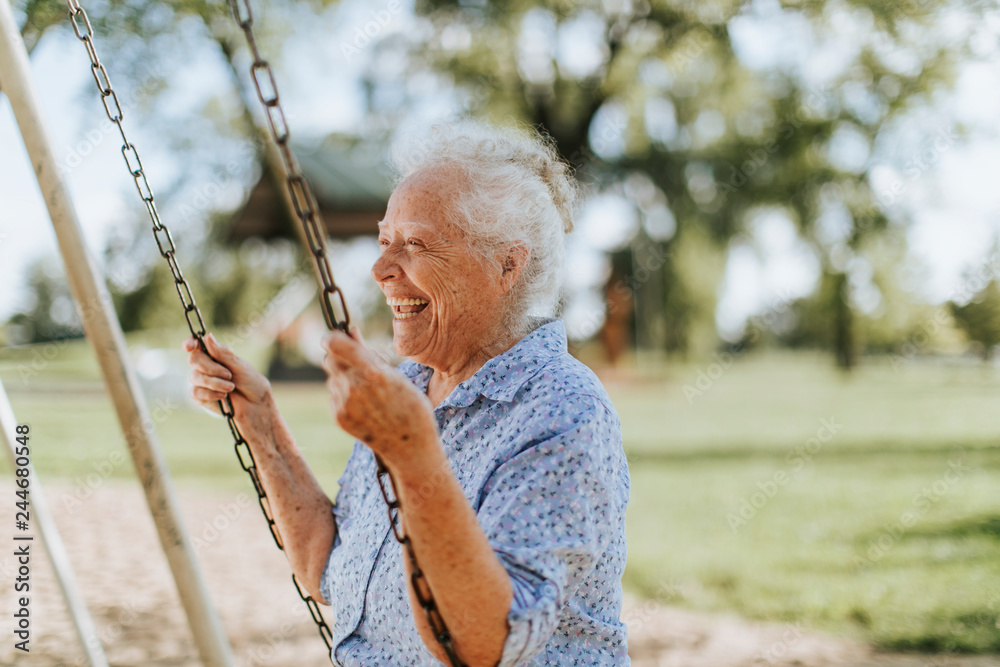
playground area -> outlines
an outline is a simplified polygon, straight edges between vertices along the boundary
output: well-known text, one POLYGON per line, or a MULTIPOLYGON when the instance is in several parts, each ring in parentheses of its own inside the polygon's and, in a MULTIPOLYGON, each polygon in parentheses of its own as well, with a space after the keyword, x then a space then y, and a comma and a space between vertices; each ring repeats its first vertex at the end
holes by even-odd
MULTIPOLYGON (((689 403, 682 390, 704 369, 697 364, 669 366, 654 374, 605 378, 621 415, 632 475, 625 619, 630 629, 630 652, 636 665, 818 665, 980 666, 1000 664, 1000 540, 996 489, 1000 483, 999 422, 989 403, 1000 399, 1000 384, 991 368, 913 362, 899 368, 874 362, 848 380, 809 354, 739 357, 706 393, 689 403), (918 521, 900 532, 892 526, 908 510, 918 521), (755 512, 740 512, 745 497, 755 512), (836 432, 820 433, 824 419, 836 432)), ((197 656, 146 505, 89 350, 80 341, 63 347, 38 375, 22 375, 42 349, 4 350, 0 370, 20 421, 32 425, 38 471, 112 665, 194 665, 197 656)), ((250 486, 233 455, 225 424, 172 393, 184 381, 168 374, 146 388, 198 560, 240 665, 323 665, 326 660, 314 627, 292 586, 284 556, 273 547, 250 486)), ((276 396, 312 466, 332 496, 351 442, 333 426, 322 384, 280 384, 276 396)), ((47 565, 37 567, 36 642, 29 664, 62 665, 77 659, 68 618, 47 565)), ((144 350, 170 339, 169 331, 132 341, 133 349, 144 350)), ((184 355, 163 349, 173 367, 184 355)), ((0 661, 14 660, 9 646, 0 661)))
POLYGON ((171 3, 143 0, 82 4, 0 0, 0 146, 17 143, 0 172, 0 444, 0 523, 10 531, 0 559, 1 664, 55 667, 325 666, 338 642, 360 657, 347 662, 410 664, 422 640, 444 665, 492 663, 519 635, 558 664, 624 664, 622 627, 615 623, 621 567, 628 652, 635 667, 1000 667, 1000 213, 990 179, 1000 145, 996 131, 1000 23, 989 3, 740 2, 462 3, 171 3), (414 625, 404 595, 394 596, 380 530, 404 546, 410 590, 427 614, 414 625), (353 461, 335 523, 329 509, 356 436, 374 456, 353 461), (391 367, 406 358, 425 366, 412 387, 391 367), (560 355, 568 350, 601 377, 615 410, 586 370, 560 355), (338 619, 368 623, 355 646, 338 619), (325 620, 313 596, 333 580, 325 620))
MULTIPOLYGON (((86 512, 57 511, 57 518, 111 665, 193 667, 200 664, 189 639, 185 621, 140 490, 126 481, 111 480, 86 503, 86 512)), ((183 490, 185 516, 199 546, 198 554, 240 666, 260 665, 318 667, 329 664, 307 613, 288 582, 285 558, 272 547, 256 508, 245 494, 215 492, 192 486, 183 490)), ((631 656, 636 667, 738 667, 744 665, 819 667, 985 667, 1000 664, 994 656, 920 655, 877 652, 866 645, 821 634, 798 623, 751 622, 731 614, 697 612, 640 599, 630 595, 623 615, 629 624, 631 656)), ((48 567, 38 567, 35 615, 37 643, 29 657, 15 656, 8 645, 0 649, 0 664, 54 667, 83 664, 72 640, 72 629, 48 567)), ((72 484, 63 482, 48 485, 54 499, 77 491, 72 484)), ((2 564, 6 578, 10 565, 9 556, 2 564)), ((13 490, 5 483, 3 493, 13 490)))

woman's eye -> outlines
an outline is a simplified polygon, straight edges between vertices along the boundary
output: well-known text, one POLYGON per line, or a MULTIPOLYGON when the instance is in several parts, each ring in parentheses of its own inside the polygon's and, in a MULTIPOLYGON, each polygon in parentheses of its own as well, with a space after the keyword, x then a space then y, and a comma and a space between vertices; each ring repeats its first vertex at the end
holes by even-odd
POLYGON ((412 239, 411 239, 407 241, 408 245, 415 246, 419 246, 421 245, 420 241, 412 239))

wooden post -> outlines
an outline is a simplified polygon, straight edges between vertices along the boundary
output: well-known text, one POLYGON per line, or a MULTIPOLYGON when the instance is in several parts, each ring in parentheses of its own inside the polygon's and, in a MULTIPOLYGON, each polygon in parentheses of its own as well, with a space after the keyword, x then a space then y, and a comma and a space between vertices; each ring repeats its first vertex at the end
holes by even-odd
MULTIPOLYGON (((77 588, 69 556, 61 539, 55 522, 50 512, 38 478, 29 460, 26 466, 18 466, 16 451, 17 444, 16 419, 2 383, 0 383, 0 436, 12 468, 25 467, 29 470, 29 494, 31 523, 36 527, 51 564, 78 637, 92 667, 109 667, 101 642, 87 608, 77 588)), ((29 435, 29 450, 33 446, 29 435)))
POLYGON ((230 667, 233 663, 231 649, 198 567, 190 540, 182 524, 174 490, 153 426, 153 422, 130 361, 126 344, 108 292, 89 253, 70 196, 59 172, 51 143, 42 121, 36 95, 31 81, 28 58, 8 0, 0 0, 0 84, 9 98, 55 230, 70 286, 78 308, 86 335, 94 348, 138 474, 196 644, 203 663, 210 667, 230 667))

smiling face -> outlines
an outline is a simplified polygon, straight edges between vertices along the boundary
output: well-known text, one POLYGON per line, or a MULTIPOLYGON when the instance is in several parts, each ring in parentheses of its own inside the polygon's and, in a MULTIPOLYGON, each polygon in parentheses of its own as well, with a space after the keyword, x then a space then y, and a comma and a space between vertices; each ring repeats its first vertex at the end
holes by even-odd
POLYGON ((385 218, 379 225, 380 256, 371 271, 393 310, 394 349, 401 355, 445 373, 459 373, 468 366, 480 364, 494 355, 489 350, 496 341, 503 318, 502 305, 503 297, 511 287, 518 271, 505 270, 503 261, 483 262, 471 253, 466 233, 456 224, 455 199, 467 180, 458 169, 438 168, 422 170, 408 177, 399 185, 390 198, 385 218))

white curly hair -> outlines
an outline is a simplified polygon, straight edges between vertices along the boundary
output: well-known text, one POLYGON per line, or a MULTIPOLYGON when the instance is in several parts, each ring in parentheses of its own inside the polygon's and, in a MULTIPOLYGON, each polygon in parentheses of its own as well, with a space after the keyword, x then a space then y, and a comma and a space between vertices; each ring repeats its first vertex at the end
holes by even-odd
POLYGON ((470 249, 482 262, 496 261, 499 252, 521 244, 528 252, 528 258, 516 285, 508 297, 506 326, 524 335, 533 328, 536 317, 556 317, 565 268, 565 236, 572 229, 578 186, 567 163, 558 156, 553 140, 532 129, 497 126, 477 121, 462 120, 433 126, 424 134, 410 135, 395 143, 392 153, 392 163, 397 175, 397 183, 417 172, 432 168, 458 168, 466 177, 466 188, 460 192, 455 203, 458 222, 469 239, 470 249))

